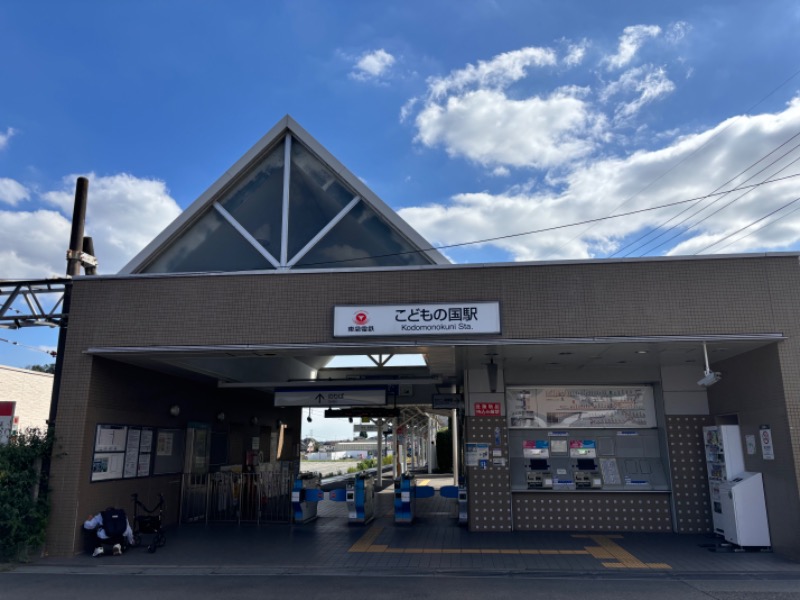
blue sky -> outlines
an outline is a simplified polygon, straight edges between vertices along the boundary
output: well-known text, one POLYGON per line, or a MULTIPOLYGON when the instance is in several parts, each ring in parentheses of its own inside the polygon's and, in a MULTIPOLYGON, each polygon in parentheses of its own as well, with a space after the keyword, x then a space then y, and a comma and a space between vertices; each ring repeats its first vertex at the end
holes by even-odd
MULTIPOLYGON (((780 177, 785 180, 704 200, 568 228, 444 250, 457 263, 797 250, 800 244, 800 202, 799 160, 800 104, 800 5, 790 1, 754 2, 439 1, 435 2, 315 1, 228 2, 214 1, 10 1, 0 4, 0 278, 34 278, 63 273, 76 175, 90 177, 87 234, 93 236, 102 274, 117 271, 287 113, 435 245, 449 245, 555 227, 678 202, 780 177)), ((19 367, 51 360, 46 354, 6 342, 46 349, 55 345, 53 332, 0 330, 0 363, 19 367)))

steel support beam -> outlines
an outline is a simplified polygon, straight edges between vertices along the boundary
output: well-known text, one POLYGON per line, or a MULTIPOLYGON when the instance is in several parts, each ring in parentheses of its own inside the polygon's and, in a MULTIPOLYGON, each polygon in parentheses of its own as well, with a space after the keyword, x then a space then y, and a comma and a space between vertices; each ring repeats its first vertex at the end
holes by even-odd
POLYGON ((65 290, 72 280, 66 277, 57 279, 48 279, 20 281, 0 281, 0 328, 14 329, 37 326, 60 327, 66 319, 66 313, 63 307, 65 290), (43 307, 51 304, 53 308, 47 309, 43 307))

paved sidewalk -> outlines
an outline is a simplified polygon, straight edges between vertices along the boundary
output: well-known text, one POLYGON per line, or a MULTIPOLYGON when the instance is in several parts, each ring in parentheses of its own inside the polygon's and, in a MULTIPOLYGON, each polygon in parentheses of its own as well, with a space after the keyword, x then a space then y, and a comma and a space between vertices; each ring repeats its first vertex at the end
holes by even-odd
MULTIPOLYGON (((487 533, 470 532, 456 522, 456 502, 438 497, 417 501, 417 518, 412 525, 394 525, 392 509, 393 490, 390 486, 378 494, 377 519, 366 525, 349 525, 345 502, 320 504, 320 518, 304 525, 184 525, 167 531, 167 545, 151 555, 142 548, 133 549, 118 557, 45 558, 16 568, 16 572, 41 573, 216 574, 301 574, 375 576, 398 575, 434 576, 439 575, 480 576, 499 575, 540 577, 554 575, 599 579, 642 578, 677 578, 800 579, 800 564, 767 552, 718 552, 716 538, 698 535, 541 532, 487 533)), ((450 481, 433 478, 435 488, 450 481)), ((423 485, 428 477, 421 475, 418 482, 423 485)))

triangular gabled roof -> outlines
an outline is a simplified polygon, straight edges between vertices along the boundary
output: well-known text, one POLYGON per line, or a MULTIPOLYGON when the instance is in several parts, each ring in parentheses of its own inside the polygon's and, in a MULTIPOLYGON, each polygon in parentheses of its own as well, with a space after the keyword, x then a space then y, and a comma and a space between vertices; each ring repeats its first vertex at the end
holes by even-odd
POLYGON ((335 269, 377 266, 407 266, 450 263, 437 251, 288 115, 281 120, 160 234, 121 270, 121 274, 304 269, 335 269))

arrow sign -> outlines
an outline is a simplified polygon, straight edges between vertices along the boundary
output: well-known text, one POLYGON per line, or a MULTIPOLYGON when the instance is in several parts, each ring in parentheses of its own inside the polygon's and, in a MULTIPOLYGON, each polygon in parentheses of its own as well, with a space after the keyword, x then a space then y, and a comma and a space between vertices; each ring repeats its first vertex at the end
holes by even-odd
POLYGON ((275 407, 298 406, 329 406, 333 407, 346 406, 362 406, 385 405, 387 401, 386 387, 361 387, 357 388, 335 388, 321 389, 317 388, 305 389, 292 388, 288 389, 275 389, 275 407))

